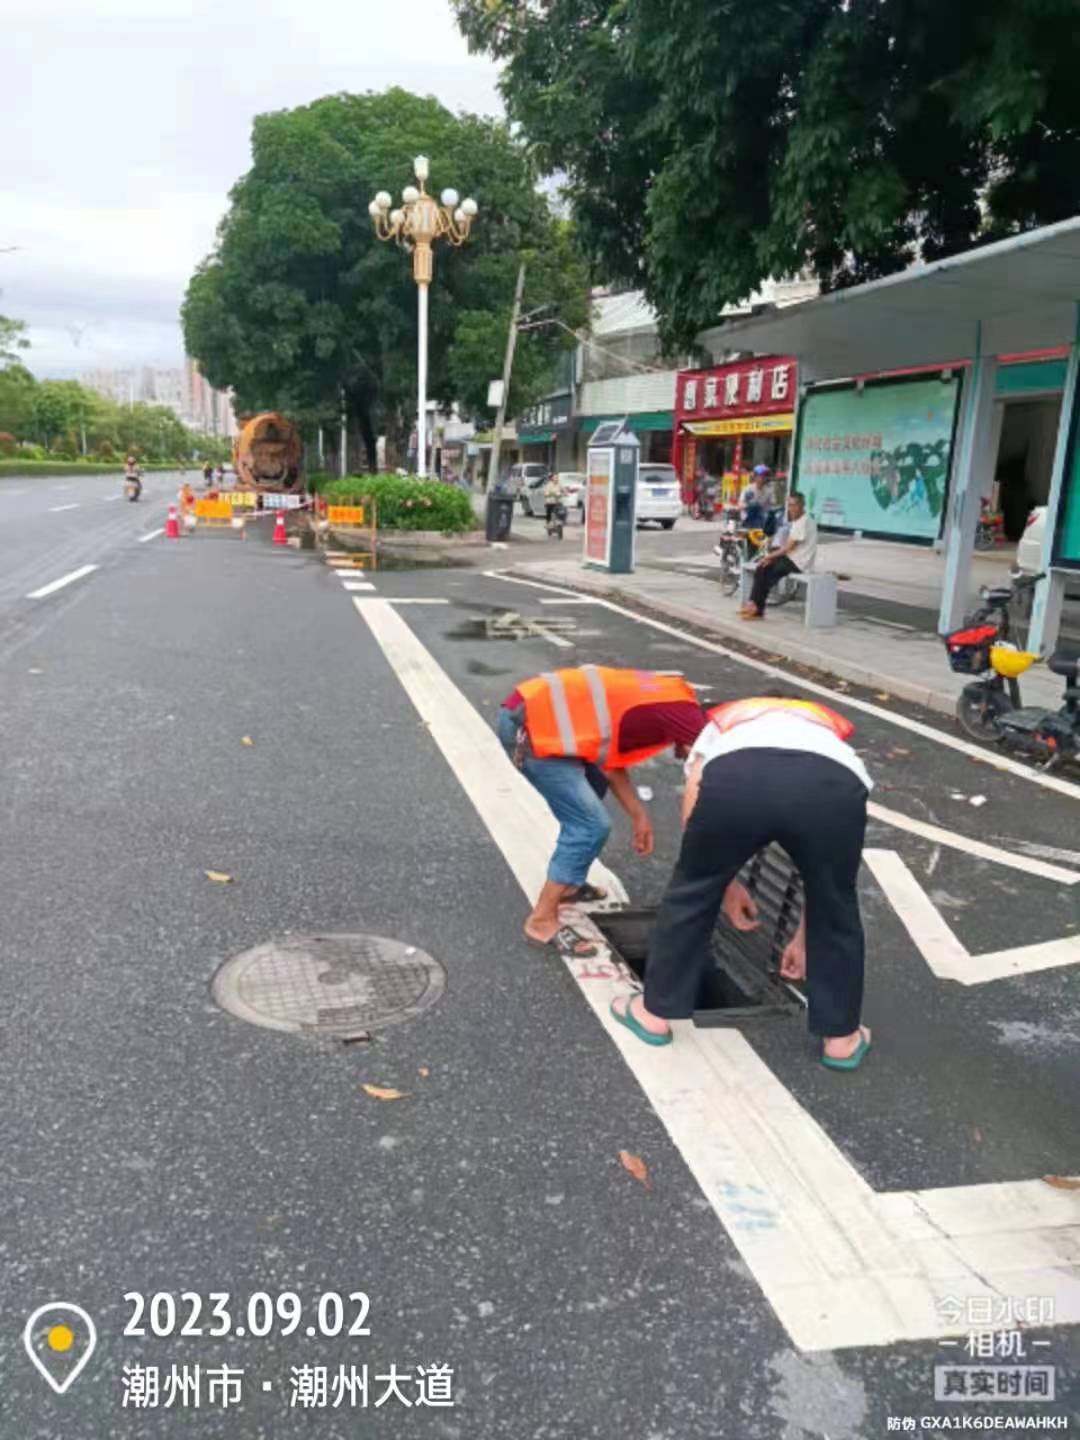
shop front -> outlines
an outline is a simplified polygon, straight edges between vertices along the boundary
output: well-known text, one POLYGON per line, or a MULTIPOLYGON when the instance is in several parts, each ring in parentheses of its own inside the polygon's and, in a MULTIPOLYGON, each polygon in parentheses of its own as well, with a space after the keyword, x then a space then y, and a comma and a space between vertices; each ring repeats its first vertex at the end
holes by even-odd
POLYGON ((522 414, 517 427, 523 462, 545 464, 552 472, 560 468, 559 440, 570 435, 572 403, 572 396, 567 393, 549 396, 522 414))
POLYGON ((767 467, 775 504, 780 502, 786 493, 797 392, 797 367, 794 358, 773 356, 731 363, 710 369, 681 371, 677 377, 673 461, 678 470, 686 503, 691 503, 699 472, 720 482, 723 501, 733 503, 755 469, 767 467))

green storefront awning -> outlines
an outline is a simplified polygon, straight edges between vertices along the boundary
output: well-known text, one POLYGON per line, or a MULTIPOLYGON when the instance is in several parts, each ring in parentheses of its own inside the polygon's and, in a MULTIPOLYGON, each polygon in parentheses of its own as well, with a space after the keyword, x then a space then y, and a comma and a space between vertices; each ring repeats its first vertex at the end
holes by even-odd
MULTIPOLYGON (((631 429, 636 433, 673 430, 673 412, 644 412, 625 417, 631 429)), ((581 417, 580 428, 583 433, 592 433, 603 423, 624 418, 620 415, 606 415, 581 417)))
POLYGON ((518 439, 520 445, 525 446, 547 444, 554 440, 555 436, 554 431, 550 430, 527 433, 519 433, 518 439))
POLYGON ((1008 364, 999 367, 995 387, 997 396, 1019 395, 1025 393, 1062 391, 1064 387, 1066 366, 1066 359, 1051 359, 1040 361, 1008 364))

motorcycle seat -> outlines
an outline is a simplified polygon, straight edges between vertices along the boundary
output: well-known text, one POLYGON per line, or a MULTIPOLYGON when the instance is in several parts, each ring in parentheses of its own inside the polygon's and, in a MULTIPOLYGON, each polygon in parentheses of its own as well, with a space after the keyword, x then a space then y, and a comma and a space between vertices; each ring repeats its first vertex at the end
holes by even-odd
POLYGON ((989 588, 985 593, 984 599, 989 603, 996 605, 1005 605, 1013 598, 1013 589, 1009 586, 998 586, 989 588))
POLYGON ((1080 655, 1057 652, 1047 660, 1048 667, 1054 674, 1067 678, 1074 678, 1080 681, 1080 655))

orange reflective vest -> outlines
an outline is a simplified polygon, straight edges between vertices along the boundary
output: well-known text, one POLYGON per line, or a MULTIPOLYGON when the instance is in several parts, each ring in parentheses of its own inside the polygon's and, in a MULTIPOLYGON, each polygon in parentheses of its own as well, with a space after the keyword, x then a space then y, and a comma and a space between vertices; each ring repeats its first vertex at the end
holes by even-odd
POLYGON ((708 712, 710 719, 724 734, 738 725, 749 722, 769 713, 788 713, 825 727, 844 742, 855 733, 855 726, 845 717, 826 706, 814 701, 773 697, 752 697, 718 706, 708 712))
POLYGON ((620 752, 619 741, 622 719, 629 710, 644 704, 699 703, 691 686, 683 678, 650 672, 590 666, 549 672, 520 684, 517 688, 525 702, 525 724, 534 754, 539 758, 574 757, 611 770, 626 768, 665 750, 670 742, 666 741, 627 753, 620 752))

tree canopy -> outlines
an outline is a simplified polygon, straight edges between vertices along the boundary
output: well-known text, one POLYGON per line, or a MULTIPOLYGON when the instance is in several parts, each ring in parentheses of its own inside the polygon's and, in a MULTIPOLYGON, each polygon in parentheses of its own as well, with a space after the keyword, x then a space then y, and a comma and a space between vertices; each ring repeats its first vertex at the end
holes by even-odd
POLYGON ((504 61, 502 88, 510 118, 520 124, 542 171, 565 173, 568 197, 590 257, 608 280, 643 285, 670 341, 687 342, 727 304, 746 299, 765 277, 812 271, 827 289, 852 284, 1080 211, 1080 35, 1075 0, 979 0, 978 4, 944 4, 937 0, 561 0, 539 6, 520 0, 453 0, 469 43, 504 61))
MULTIPOLYGON (((240 412, 271 406, 319 423, 337 419, 341 386, 373 461, 376 426, 382 422, 393 435, 415 410, 416 292, 407 255, 376 238, 367 208, 374 193, 411 184, 413 156, 429 156, 433 194, 449 186, 477 198, 481 210, 470 240, 460 251, 438 242, 430 301, 429 392, 433 398, 461 402, 470 413, 484 411, 488 381, 499 376, 518 262, 528 257, 527 306, 547 305, 571 329, 588 320, 587 274, 568 227, 554 219, 525 152, 501 123, 465 115, 456 117, 434 100, 394 89, 382 94, 332 95, 300 108, 257 117, 253 128, 251 169, 234 186, 214 250, 190 281, 182 312, 186 344, 212 385, 233 388, 240 412)), ((556 327, 522 337, 513 398, 521 406, 541 394, 557 350, 574 342, 556 327)))

